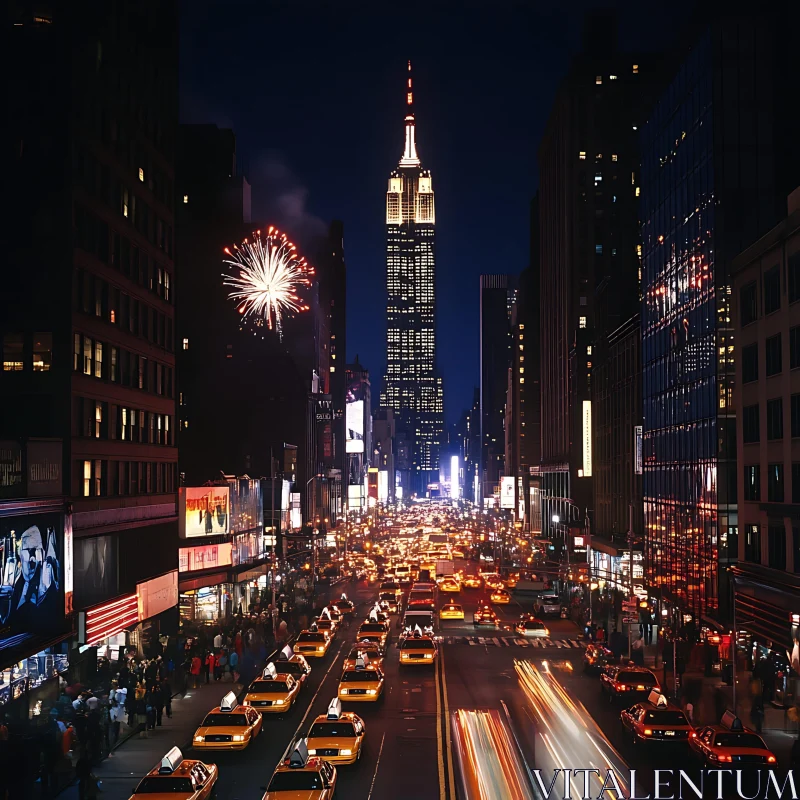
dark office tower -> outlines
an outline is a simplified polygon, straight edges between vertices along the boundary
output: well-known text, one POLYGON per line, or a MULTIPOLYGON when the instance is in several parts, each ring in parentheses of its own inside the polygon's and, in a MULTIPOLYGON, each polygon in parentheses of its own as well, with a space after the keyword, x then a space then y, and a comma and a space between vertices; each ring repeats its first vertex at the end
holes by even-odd
POLYGON ((596 343, 636 311, 638 300, 638 216, 635 190, 639 165, 638 127, 642 124, 656 78, 649 59, 617 51, 614 18, 593 15, 586 24, 585 44, 559 88, 539 151, 540 176, 541 340, 541 436, 543 523, 547 535, 553 535, 552 517, 555 513, 563 520, 592 506, 592 429, 591 374, 596 343))
MULTIPOLYGON (((72 505, 74 569, 56 579, 73 581, 76 610, 133 592, 147 580, 177 568, 174 305, 176 288, 174 253, 174 159, 177 122, 177 3, 152 1, 132 4, 96 2, 53 4, 54 13, 41 12, 37 4, 15 3, 6 39, 14 69, 6 75, 9 142, 6 153, 6 239, 0 309, 4 369, 0 374, 0 439, 51 437, 62 440, 64 491, 72 505)), ((105 631, 118 634, 125 624, 105 631)))
POLYGON ((407 78, 404 150, 397 169, 389 177, 386 212, 387 236, 387 369, 379 405, 392 408, 397 416, 399 429, 404 429, 411 445, 412 484, 403 490, 424 494, 428 483, 439 480, 439 448, 443 430, 443 402, 442 381, 436 370, 436 330, 435 211, 431 172, 423 169, 416 148, 410 61, 407 78))
MULTIPOLYGON (((303 320, 286 320, 283 343, 273 331, 258 337, 242 322, 223 282, 223 249, 250 236, 257 225, 251 224, 250 185, 238 170, 235 132, 212 125, 180 125, 176 175, 180 282, 184 288, 177 311, 180 431, 180 470, 187 486, 196 486, 221 475, 270 476, 270 450, 275 458, 283 458, 283 443, 298 445, 297 463, 302 474, 307 471, 306 446, 308 402, 314 358, 313 332, 316 326, 309 310, 303 320), (303 368, 289 351, 289 342, 302 350, 303 368), (300 325, 304 335, 294 335, 300 325)), ((316 305, 316 292, 308 293, 308 305, 316 305)))
POLYGON ((505 428, 504 421, 508 384, 508 370, 512 363, 511 352, 512 307, 516 297, 516 290, 512 287, 513 279, 507 275, 480 275, 480 425, 481 457, 480 476, 482 497, 492 497, 500 477, 504 474, 505 452, 505 428))
POLYGON ((333 460, 334 468, 339 470, 342 477, 347 475, 345 444, 346 353, 346 270, 344 254, 343 222, 335 221, 329 226, 326 268, 320 279, 324 281, 326 299, 329 305, 329 327, 330 331, 329 354, 330 363, 329 372, 329 390, 333 403, 333 460))
POLYGON ((718 610, 726 617, 730 594, 726 566, 737 558, 738 527, 735 464, 736 413, 733 403, 734 340, 732 334, 730 265, 734 257, 780 221, 785 212, 786 184, 797 185, 797 110, 786 99, 797 84, 797 55, 786 39, 795 27, 782 18, 759 17, 756 10, 749 17, 711 22, 694 42, 668 89, 655 107, 642 134, 641 212, 643 248, 642 309, 645 561, 647 582, 682 611, 700 617, 718 610))

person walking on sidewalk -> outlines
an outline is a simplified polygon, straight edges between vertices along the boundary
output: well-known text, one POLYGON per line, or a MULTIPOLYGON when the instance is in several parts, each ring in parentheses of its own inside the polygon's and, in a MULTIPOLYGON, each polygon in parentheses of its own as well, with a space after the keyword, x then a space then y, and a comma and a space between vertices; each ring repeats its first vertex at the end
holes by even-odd
POLYGON ((641 635, 636 638, 632 644, 632 657, 633 663, 639 666, 644 666, 644 640, 641 635))
POLYGON ((215 663, 215 656, 212 651, 208 651, 205 660, 205 665, 206 685, 210 684, 210 677, 213 671, 215 663))
POLYGON ((147 738, 148 734, 147 727, 148 719, 147 714, 146 691, 143 685, 139 683, 136 688, 135 693, 135 724, 140 727, 139 738, 147 738))
POLYGON ((193 689, 197 689, 201 682, 202 663, 199 655, 195 654, 192 658, 190 664, 190 669, 193 689))
POLYGON ((151 687, 151 704, 153 708, 155 716, 155 726, 162 726, 162 722, 164 707, 165 706, 163 694, 163 681, 158 681, 151 687))
POLYGON ((169 680, 165 678, 161 683, 161 697, 163 702, 164 710, 168 718, 172 718, 172 707, 171 703, 172 697, 172 688, 169 680))

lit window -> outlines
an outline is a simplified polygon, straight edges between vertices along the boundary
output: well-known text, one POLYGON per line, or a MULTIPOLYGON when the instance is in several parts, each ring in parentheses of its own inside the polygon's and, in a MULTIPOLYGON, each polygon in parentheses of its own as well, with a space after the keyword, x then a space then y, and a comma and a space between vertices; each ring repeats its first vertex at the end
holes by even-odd
POLYGON ((579 319, 579 328, 584 329, 587 327, 587 318, 584 316, 580 316, 579 319))
POLYGON ((591 361, 587 361, 587 365, 586 363, 587 368, 591 369, 592 365, 592 363, 591 361))
POLYGON ((590 345, 589 344, 586 348, 586 354, 588 355, 592 355, 592 346, 590 345))
POLYGON ((638 64, 634 64, 632 67, 632 70, 633 74, 638 74, 639 72, 639 66, 638 64))
POLYGON ((596 85, 601 85, 602 83, 602 76, 596 76, 596 81, 595 79, 596 85))
POLYGON ((34 332, 33 351, 33 371, 49 371, 51 367, 52 355, 52 334, 48 332, 34 332))
POLYGON ((83 461, 83 496, 86 497, 90 496, 92 468, 91 467, 91 461, 83 461))
POLYGON ((617 80, 617 75, 610 75, 609 78, 609 80, 617 80))
POLYGON ((602 244, 597 244, 595 248, 596 252, 596 254, 602 254, 603 250, 603 248, 602 244))
POLYGON ((183 198, 183 203, 188 205, 189 199, 188 195, 184 195, 183 198))
POLYGON ((124 188, 122 195, 122 210, 123 216, 127 218, 129 214, 129 194, 127 188, 124 188))
POLYGON ((336 369, 335 366, 331 366, 330 368, 330 372, 333 373, 335 373, 336 369))
POLYGON ((144 182, 144 172, 143 168, 140 167, 138 171, 139 179, 142 182, 144 182))
POLYGON ((635 190, 635 196, 638 197, 640 196, 640 187, 637 186, 635 190))
POLYGON ((634 125, 635 126, 632 126, 633 131, 637 131, 638 130, 638 126, 634 125))
POLYGON ((183 338, 183 340, 182 344, 183 350, 188 350, 189 348, 189 342, 188 338, 183 338))
POLYGON ((5 334, 3 338, 3 371, 22 371, 24 367, 23 358, 23 334, 5 334))
POLYGON ((616 154, 612 154, 611 158, 613 163, 618 161, 618 155, 616 154))
POLYGON ((580 151, 579 154, 579 159, 581 160, 585 160, 586 158, 586 152, 584 151, 580 151))

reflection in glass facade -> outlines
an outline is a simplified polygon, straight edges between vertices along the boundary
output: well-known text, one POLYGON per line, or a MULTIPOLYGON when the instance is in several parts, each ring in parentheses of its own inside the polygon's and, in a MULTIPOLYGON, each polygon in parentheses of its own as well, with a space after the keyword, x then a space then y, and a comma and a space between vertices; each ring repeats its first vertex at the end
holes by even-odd
POLYGON ((725 347, 728 294, 715 274, 714 224, 714 173, 712 127, 712 79, 710 39, 700 40, 653 112, 642 134, 641 206, 642 222, 642 359, 643 367, 645 564, 649 589, 661 592, 689 612, 701 615, 717 609, 717 531, 718 523, 717 456, 718 413, 726 407, 727 389, 718 396, 717 341, 725 347))

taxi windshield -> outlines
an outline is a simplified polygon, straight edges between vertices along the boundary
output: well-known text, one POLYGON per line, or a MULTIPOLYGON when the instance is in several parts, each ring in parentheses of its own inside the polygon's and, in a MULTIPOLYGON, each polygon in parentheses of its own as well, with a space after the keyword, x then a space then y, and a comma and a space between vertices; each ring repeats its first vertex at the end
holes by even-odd
POLYGON ((229 713, 212 713, 207 715, 203 722, 201 727, 228 726, 248 726, 248 721, 245 714, 229 713))
POLYGON ((325 636, 321 633, 309 632, 307 633, 301 633, 298 637, 298 642, 325 642, 325 636))
POLYGON ((249 692, 256 693, 287 693, 289 690, 286 682, 271 680, 269 681, 257 681, 252 684, 249 689, 249 692))
POLYGON ((449 606, 445 606, 445 610, 448 611, 460 611, 462 610, 460 606, 456 605, 447 605, 449 606))
POLYGON ((267 792, 293 791, 316 790, 321 790, 323 787, 321 776, 315 771, 283 771, 275 773, 271 779, 267 792))
POLYGON ((313 724, 309 733, 309 738, 325 738, 348 737, 355 737, 355 731, 352 723, 343 721, 330 721, 328 722, 319 722, 313 724))
POLYGON ((279 674, 298 674, 304 672, 305 670, 304 666, 298 662, 281 662, 276 665, 276 672, 279 674))
POLYGON ((526 621, 524 627, 528 630, 541 630, 545 628, 545 626, 542 622, 538 621, 526 621))
POLYGON ((413 638, 409 638, 404 640, 401 646, 402 650, 412 649, 434 650, 434 643, 429 639, 422 638, 418 639, 413 638))
POLYGON ((385 633, 386 631, 385 626, 381 623, 365 623, 360 626, 359 633, 385 633))
POLYGON ((645 721, 660 725, 689 725, 683 713, 679 711, 664 710, 662 711, 648 711, 645 715, 645 721))
POLYGON ((653 674, 649 672, 643 672, 621 671, 616 679, 618 682, 633 683, 653 683, 657 684, 657 680, 653 674))
POLYGON ((396 595, 392 592, 381 592, 380 596, 380 600, 384 600, 390 602, 396 601, 396 595))
POLYGON ((191 779, 187 777, 145 777, 139 784, 136 789, 135 793, 183 793, 192 794, 194 790, 191 779))
POLYGON ((766 748, 763 742, 756 734, 742 733, 718 733, 714 741, 714 746, 719 747, 734 747, 764 749, 766 748))
POLYGON ((375 670, 348 670, 343 673, 341 677, 341 682, 372 682, 380 680, 380 674, 375 670))
POLYGON ((357 659, 362 653, 366 652, 372 660, 375 656, 380 657, 379 652, 379 648, 376 646, 367 646, 363 647, 355 648, 349 652, 348 659, 357 659))

